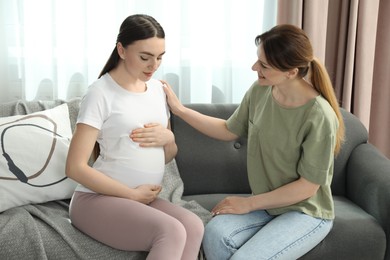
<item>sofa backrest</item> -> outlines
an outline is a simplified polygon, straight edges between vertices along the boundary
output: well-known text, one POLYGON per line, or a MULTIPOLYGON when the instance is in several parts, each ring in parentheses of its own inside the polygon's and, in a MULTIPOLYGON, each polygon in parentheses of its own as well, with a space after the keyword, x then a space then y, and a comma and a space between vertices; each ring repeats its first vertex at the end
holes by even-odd
POLYGON ((39 101, 28 101, 20 100, 3 103, 0 104, 0 117, 5 117, 17 115, 24 115, 44 110, 54 108, 52 107, 58 106, 64 103, 67 103, 69 111, 70 121, 73 132, 75 125, 78 113, 81 98, 75 98, 67 101, 58 99, 57 100, 39 101))
MULTIPOLYGON (((241 139, 232 142, 228 142, 215 140, 203 135, 191 127, 179 118, 173 115, 171 119, 172 127, 179 150, 176 159, 177 164, 184 183, 184 195, 192 195, 208 193, 251 193, 247 178, 246 157, 246 139, 241 139)), ((367 131, 357 117, 343 109, 341 111, 344 118, 346 129, 346 140, 342 147, 341 151, 335 160, 333 181, 332 184, 332 191, 334 195, 346 195, 346 168, 350 154, 355 147, 362 143, 366 143, 368 138, 367 131)), ((226 119, 234 112, 238 105, 236 104, 188 104, 186 106, 207 115, 218 117, 226 119)))
MULTIPOLYGON (((246 167, 246 139, 241 138, 232 142, 218 141, 203 135, 191 127, 178 117, 172 115, 171 122, 179 150, 176 159, 179 170, 184 183, 184 195, 192 195, 208 193, 251 193, 247 178, 246 167)), ((332 191, 334 195, 346 195, 346 169, 349 157, 354 148, 363 143, 367 143, 368 137, 367 130, 357 117, 345 110, 341 109, 346 128, 346 140, 342 147, 340 154, 335 158, 335 166, 332 187, 332 191)), ((47 101, 15 101, 0 104, 0 117, 16 115, 23 115, 51 108, 67 102, 68 104, 71 125, 73 131, 76 121, 81 98, 76 98, 68 101, 61 100, 47 101)), ((227 119, 239 105, 235 104, 190 104, 186 106, 208 115, 227 119)))
POLYGON ((366 129, 359 119, 354 115, 341 107, 341 112, 343 116, 345 127, 345 141, 343 144, 340 152, 335 159, 334 174, 332 184, 332 192, 334 195, 338 195, 342 196, 346 195, 346 176, 347 172, 346 169, 350 155, 355 147, 363 143, 367 143, 368 137, 368 133, 366 129))
MULTIPOLYGON (((179 171, 184 183, 184 195, 190 195, 214 193, 250 193, 251 191, 248 183, 247 176, 246 160, 247 146, 246 139, 239 139, 233 142, 219 141, 208 137, 202 134, 177 117, 172 115, 171 120, 172 128, 178 148, 178 153, 176 157, 176 161, 179 171)), ((191 104, 186 106, 205 114, 212 116, 226 119, 233 113, 237 106, 234 104, 191 104)))

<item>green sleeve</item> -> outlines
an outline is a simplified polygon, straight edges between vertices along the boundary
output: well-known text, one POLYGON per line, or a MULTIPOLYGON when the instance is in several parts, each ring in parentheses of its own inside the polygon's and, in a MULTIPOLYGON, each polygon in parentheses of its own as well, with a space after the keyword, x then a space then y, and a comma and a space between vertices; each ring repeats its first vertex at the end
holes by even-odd
POLYGON ((302 145, 302 154, 298 164, 298 174, 311 182, 323 185, 330 182, 330 178, 329 173, 333 172, 329 169, 333 167, 335 142, 337 127, 337 123, 334 116, 328 116, 322 112, 320 113, 314 113, 307 122, 310 126, 308 127, 309 131, 302 145))
POLYGON ((257 94, 259 86, 256 80, 248 90, 244 96, 239 106, 236 110, 227 121, 227 126, 230 131, 239 136, 243 137, 247 137, 248 133, 248 125, 251 119, 251 107, 253 107, 252 100, 257 100, 257 94))

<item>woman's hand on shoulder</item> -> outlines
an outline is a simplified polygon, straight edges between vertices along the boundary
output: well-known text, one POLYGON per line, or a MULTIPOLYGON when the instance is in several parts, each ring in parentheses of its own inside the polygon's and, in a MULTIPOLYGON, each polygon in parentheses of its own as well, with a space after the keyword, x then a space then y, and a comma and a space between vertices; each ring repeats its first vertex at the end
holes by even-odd
POLYGON ((172 88, 166 81, 160 80, 163 84, 163 89, 166 95, 168 104, 173 114, 177 114, 184 109, 184 106, 183 106, 174 92, 172 88))
POLYGON ((139 186, 134 189, 135 192, 132 199, 141 203, 145 204, 149 204, 155 200, 160 192, 161 192, 162 188, 160 185, 149 184, 145 184, 139 186))

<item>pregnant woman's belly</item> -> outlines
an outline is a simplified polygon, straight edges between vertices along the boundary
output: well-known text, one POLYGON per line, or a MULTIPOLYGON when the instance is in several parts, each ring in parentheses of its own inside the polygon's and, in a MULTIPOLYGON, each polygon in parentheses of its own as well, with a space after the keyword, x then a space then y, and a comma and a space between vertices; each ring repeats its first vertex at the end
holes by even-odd
POLYGON ((128 136, 125 136, 117 141, 115 145, 110 146, 108 150, 102 152, 101 155, 95 163, 93 167, 98 170, 117 180, 118 180, 130 187, 135 187, 144 184, 161 184, 165 166, 164 147, 140 147, 138 143, 134 143, 128 136))

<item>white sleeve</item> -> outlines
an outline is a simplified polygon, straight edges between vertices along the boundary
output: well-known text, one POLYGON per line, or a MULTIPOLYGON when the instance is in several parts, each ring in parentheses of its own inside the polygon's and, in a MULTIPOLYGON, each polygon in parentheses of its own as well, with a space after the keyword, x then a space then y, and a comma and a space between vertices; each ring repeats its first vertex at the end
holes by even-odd
POLYGON ((87 94, 83 98, 80 104, 79 115, 78 113, 77 123, 83 123, 91 126, 100 130, 105 120, 108 116, 108 106, 106 98, 103 93, 102 89, 92 85, 88 90, 87 94))

